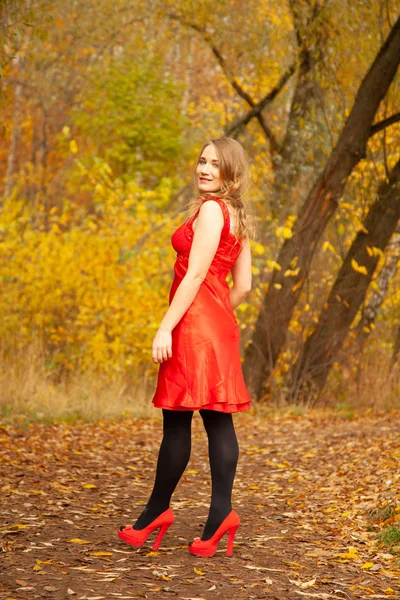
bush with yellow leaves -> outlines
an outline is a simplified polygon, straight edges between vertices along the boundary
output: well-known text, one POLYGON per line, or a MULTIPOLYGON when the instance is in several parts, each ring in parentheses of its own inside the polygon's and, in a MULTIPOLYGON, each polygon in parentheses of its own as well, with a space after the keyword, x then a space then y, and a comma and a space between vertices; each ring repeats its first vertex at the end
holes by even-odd
POLYGON ((90 170, 77 162, 82 177, 87 179, 94 191, 90 207, 84 207, 65 201, 61 210, 55 207, 48 213, 42 211, 42 218, 14 194, 5 204, 0 219, 0 268, 2 279, 0 298, 0 312, 3 351, 22 349, 39 340, 43 349, 49 371, 60 375, 73 371, 93 371, 109 375, 126 371, 151 362, 151 342, 168 302, 168 289, 171 282, 173 258, 170 236, 176 224, 176 215, 170 218, 163 209, 170 197, 170 184, 164 179, 154 191, 145 191, 133 182, 125 183, 113 179, 110 167, 98 159, 90 170))

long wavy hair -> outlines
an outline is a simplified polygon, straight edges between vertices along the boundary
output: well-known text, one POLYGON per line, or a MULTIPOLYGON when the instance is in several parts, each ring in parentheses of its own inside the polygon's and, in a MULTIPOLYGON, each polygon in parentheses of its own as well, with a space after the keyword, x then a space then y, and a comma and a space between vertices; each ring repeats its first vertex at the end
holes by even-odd
POLYGON ((245 196, 248 190, 249 184, 249 169, 242 145, 236 140, 227 136, 219 138, 213 139, 204 144, 199 154, 196 164, 196 169, 204 150, 208 145, 213 144, 218 158, 221 178, 223 183, 221 189, 216 192, 205 194, 201 192, 198 187, 198 181, 195 171, 194 176, 194 185, 196 193, 194 200, 190 202, 189 207, 190 215, 192 215, 203 202, 206 196, 212 196, 217 197, 223 200, 234 209, 236 216, 236 221, 234 234, 238 239, 254 238, 255 234, 255 227, 254 218, 251 214, 245 201, 245 196))

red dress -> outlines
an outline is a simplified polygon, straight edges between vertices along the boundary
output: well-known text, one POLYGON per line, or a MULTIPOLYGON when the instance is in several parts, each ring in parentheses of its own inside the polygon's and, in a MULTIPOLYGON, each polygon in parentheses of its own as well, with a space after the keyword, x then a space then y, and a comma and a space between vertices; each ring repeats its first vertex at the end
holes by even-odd
MULTIPOLYGON (((240 241, 230 231, 229 211, 224 201, 217 198, 207 198, 203 201, 217 201, 223 211, 224 223, 218 248, 205 278, 193 302, 172 332, 172 357, 160 364, 157 385, 152 401, 156 407, 174 410, 188 410, 209 409, 229 413, 250 409, 251 398, 244 382, 240 359, 239 341, 240 337, 238 324, 230 303, 229 287, 226 278, 239 255, 242 247, 240 241)), ((172 245, 177 254, 174 270, 175 274, 169 297, 169 304, 188 269, 188 260, 193 237, 192 223, 199 213, 200 207, 194 215, 181 225, 173 234, 171 238, 172 245)))

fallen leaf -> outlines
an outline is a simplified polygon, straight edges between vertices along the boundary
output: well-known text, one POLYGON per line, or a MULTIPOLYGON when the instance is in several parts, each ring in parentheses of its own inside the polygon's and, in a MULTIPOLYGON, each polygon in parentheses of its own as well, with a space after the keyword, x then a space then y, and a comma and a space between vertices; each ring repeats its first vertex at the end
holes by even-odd
POLYGON ((290 582, 303 589, 306 589, 312 586, 316 583, 316 578, 313 578, 313 579, 306 582, 303 582, 299 580, 293 580, 289 579, 290 582))
POLYGON ((1 527, 0 530, 0 531, 18 529, 16 530, 21 530, 26 528, 29 526, 25 524, 12 524, 14 525, 9 525, 1 527))
POLYGON ((358 552, 357 548, 353 547, 349 547, 349 548, 348 552, 340 554, 339 556, 344 559, 347 559, 352 560, 358 558, 359 558, 358 552))

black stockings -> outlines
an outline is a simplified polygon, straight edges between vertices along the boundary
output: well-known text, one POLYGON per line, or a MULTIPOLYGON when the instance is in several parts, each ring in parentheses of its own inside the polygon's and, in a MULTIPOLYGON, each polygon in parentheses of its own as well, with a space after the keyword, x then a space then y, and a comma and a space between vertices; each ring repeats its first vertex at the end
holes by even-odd
POLYGON ((210 538, 232 509, 231 498, 233 485, 239 453, 238 443, 231 414, 207 410, 200 410, 208 438, 209 458, 212 483, 212 492, 210 510, 201 540, 206 540, 210 538))
MULTIPOLYGON (((231 496, 238 458, 238 444, 231 414, 208 410, 200 410, 208 438, 209 457, 212 483, 212 494, 209 514, 202 537, 203 541, 209 539, 232 509, 231 496)), ((135 529, 142 529, 169 507, 171 497, 188 463, 191 449, 191 431, 192 411, 177 411, 163 410, 164 423, 163 428, 163 438, 159 453, 154 488, 145 509, 134 526, 135 529)))
POLYGON ((135 529, 142 529, 148 525, 163 512, 168 509, 171 497, 189 461, 191 449, 191 424, 193 411, 172 411, 163 409, 163 437, 159 452, 154 487, 146 507, 133 527, 135 529))

